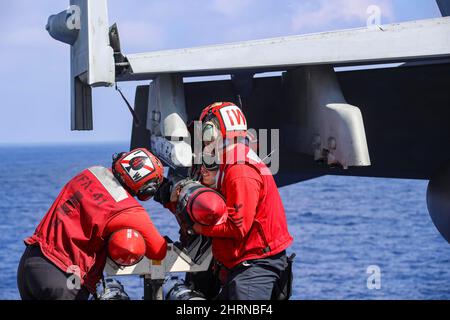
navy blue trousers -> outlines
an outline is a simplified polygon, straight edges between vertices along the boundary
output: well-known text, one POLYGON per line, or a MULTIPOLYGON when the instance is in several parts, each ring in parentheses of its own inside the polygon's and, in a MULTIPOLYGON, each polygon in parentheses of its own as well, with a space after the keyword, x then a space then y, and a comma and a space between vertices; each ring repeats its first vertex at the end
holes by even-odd
POLYGON ((279 279, 282 273, 288 267, 288 260, 285 252, 283 252, 273 256, 261 259, 245 261, 234 268, 230 270, 226 282, 223 286, 218 298, 220 300, 269 300, 271 299, 274 286, 279 279))
POLYGON ((18 287, 22 300, 87 300, 89 297, 89 291, 81 285, 81 289, 69 289, 67 285, 68 275, 62 271, 43 255, 38 245, 33 245, 26 248, 19 264, 17 275, 17 281, 18 287))

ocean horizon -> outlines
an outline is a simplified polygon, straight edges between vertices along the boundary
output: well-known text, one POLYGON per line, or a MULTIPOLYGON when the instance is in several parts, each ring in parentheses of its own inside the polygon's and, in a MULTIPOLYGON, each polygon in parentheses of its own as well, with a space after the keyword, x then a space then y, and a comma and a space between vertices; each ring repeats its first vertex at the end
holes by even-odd
MULTIPOLYGON (((450 299, 450 246, 440 235, 434 226, 426 209, 426 188, 429 181, 357 177, 325 176, 279 189, 285 207, 290 232, 294 237, 294 244, 287 250, 297 254, 294 266, 294 290, 292 299, 306 300, 361 299, 418 299, 450 299), (380 285, 378 289, 367 285, 374 267, 380 271, 380 285)), ((76 142, 72 144, 0 144, 0 155, 3 160, 0 172, 0 299, 20 299, 16 282, 17 265, 24 249, 23 239, 32 233, 66 182, 74 175, 86 168, 95 165, 110 166, 112 153, 128 150, 127 142, 94 142, 90 143, 76 142)), ((142 202, 160 233, 174 240, 178 238, 178 225, 171 214, 154 201, 142 202)), ((123 277, 119 279, 132 299, 141 299, 143 294, 142 278, 137 277, 123 277)))

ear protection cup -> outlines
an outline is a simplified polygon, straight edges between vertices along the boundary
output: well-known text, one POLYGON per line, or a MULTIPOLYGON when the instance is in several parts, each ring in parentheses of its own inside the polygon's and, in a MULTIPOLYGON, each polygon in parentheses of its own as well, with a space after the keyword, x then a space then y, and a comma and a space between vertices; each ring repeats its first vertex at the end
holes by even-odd
POLYGON ((153 197, 156 193, 158 189, 159 185, 159 183, 154 181, 152 181, 150 182, 141 188, 142 189, 138 191, 136 195, 138 199, 142 201, 146 201, 153 197))

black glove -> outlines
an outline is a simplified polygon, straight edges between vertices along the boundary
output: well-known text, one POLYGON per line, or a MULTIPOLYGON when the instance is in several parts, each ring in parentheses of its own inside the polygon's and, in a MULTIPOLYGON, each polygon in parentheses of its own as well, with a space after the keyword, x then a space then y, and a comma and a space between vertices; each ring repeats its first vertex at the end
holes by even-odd
POLYGON ((154 196, 155 201, 160 203, 164 206, 168 203, 170 202, 171 191, 172 187, 172 183, 169 179, 165 178, 164 179, 154 196))

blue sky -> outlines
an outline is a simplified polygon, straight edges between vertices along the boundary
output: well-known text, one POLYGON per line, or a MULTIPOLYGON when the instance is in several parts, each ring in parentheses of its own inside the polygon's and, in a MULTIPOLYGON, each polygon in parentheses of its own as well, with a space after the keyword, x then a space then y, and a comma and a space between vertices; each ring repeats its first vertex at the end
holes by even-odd
MULTIPOLYGON (((118 22, 123 52, 128 53, 186 47, 279 36, 299 34, 365 26, 368 15, 365 11, 369 5, 376 4, 382 9, 382 24, 403 21, 439 17, 440 13, 434 0, 305 0, 289 1, 277 0, 129 0, 125 1, 109 0, 109 23, 118 22)), ((50 38, 44 28, 48 16, 67 8, 69 1, 42 0, 38 1, 22 0, 0 0, 0 59, 1 63, 0 94, 0 143, 67 143, 129 141, 131 126, 131 117, 117 94, 112 88, 94 89, 94 132, 70 132, 69 50, 68 46, 50 38)), ((120 84, 132 102, 136 83, 120 84)))

